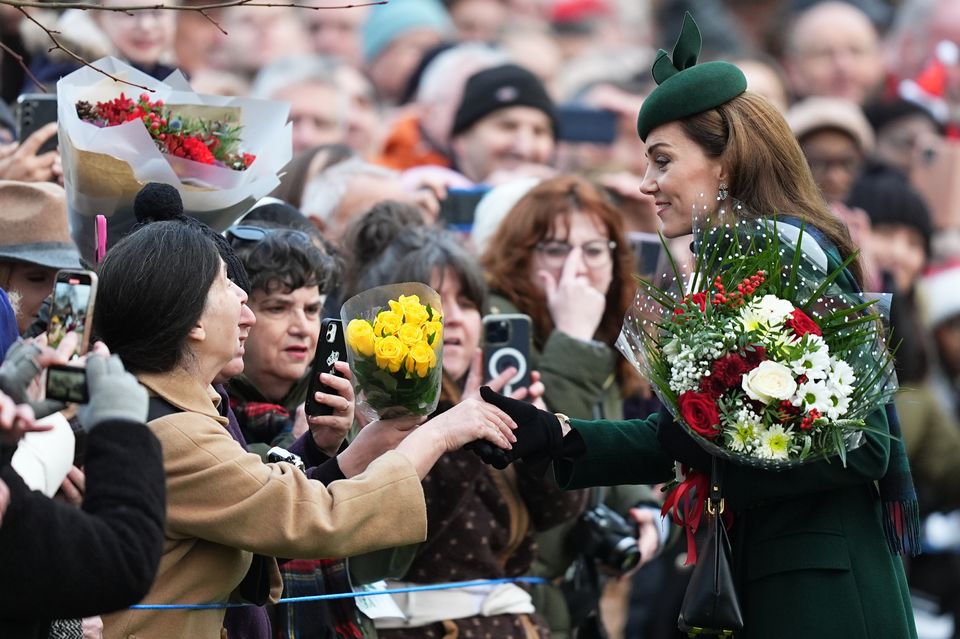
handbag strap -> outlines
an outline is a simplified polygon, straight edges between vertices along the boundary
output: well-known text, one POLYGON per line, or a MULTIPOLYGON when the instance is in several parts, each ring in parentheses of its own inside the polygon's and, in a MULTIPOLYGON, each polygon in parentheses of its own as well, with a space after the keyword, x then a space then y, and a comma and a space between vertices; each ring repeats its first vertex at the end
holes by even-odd
POLYGON ((717 456, 712 457, 711 474, 706 506, 709 516, 717 516, 724 513, 725 507, 725 502, 722 496, 723 474, 723 462, 717 456))

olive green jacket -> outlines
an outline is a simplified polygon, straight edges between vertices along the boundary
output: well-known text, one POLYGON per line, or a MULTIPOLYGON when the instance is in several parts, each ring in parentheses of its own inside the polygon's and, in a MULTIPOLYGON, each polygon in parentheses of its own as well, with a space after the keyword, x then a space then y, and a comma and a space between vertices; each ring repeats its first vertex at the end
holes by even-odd
MULTIPOLYGON (((544 401, 549 410, 578 418, 604 418, 618 420, 623 418, 623 396, 616 378, 616 368, 620 354, 607 344, 597 341, 587 342, 573 338, 555 329, 546 340, 542 351, 531 345, 530 368, 539 371, 545 387, 544 401)), ((569 534, 576 521, 570 521, 537 535, 538 555, 531 572, 534 576, 555 579, 563 575, 575 557, 569 534)), ((537 610, 549 623, 554 639, 566 639, 569 631, 569 615, 560 589, 550 587, 535 587, 532 593, 537 610)), ((624 516, 628 510, 639 503, 654 503, 656 498, 651 487, 626 483, 604 491, 603 502, 624 516)), ((492 313, 520 313, 519 309, 504 297, 493 294, 490 303, 492 313)))

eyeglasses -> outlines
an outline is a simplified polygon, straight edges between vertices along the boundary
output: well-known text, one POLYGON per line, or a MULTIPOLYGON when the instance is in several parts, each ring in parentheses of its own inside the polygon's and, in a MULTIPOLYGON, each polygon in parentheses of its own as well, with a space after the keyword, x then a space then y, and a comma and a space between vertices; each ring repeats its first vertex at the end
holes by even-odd
POLYGON ((300 230, 285 228, 266 228, 249 225, 238 225, 227 228, 224 234, 227 240, 233 245, 238 241, 251 242, 259 242, 269 235, 276 233, 284 233, 299 240, 312 243, 312 240, 308 234, 300 230))
MULTIPOLYGON (((615 241, 598 239, 584 243, 580 246, 583 259, 586 266, 593 269, 602 268, 611 263, 613 251, 618 245, 615 241)), ((575 247, 566 242, 558 241, 546 241, 537 243, 536 248, 543 256, 545 265, 551 268, 562 268, 567 258, 575 247)))

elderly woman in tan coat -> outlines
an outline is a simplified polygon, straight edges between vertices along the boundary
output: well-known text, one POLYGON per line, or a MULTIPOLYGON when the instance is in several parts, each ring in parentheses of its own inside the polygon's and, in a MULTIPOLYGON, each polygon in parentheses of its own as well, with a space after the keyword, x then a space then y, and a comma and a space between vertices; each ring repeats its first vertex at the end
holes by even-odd
MULTIPOLYGON (((158 604, 223 602, 235 597, 241 581, 267 591, 269 601, 279 598, 281 583, 274 557, 305 558, 340 557, 424 540, 426 532, 425 506, 420 481, 440 455, 481 437, 508 449, 514 423, 500 411, 472 401, 414 429, 414 422, 374 422, 341 458, 304 473, 288 463, 264 464, 232 439, 217 408, 220 398, 210 384, 226 363, 241 353, 250 322, 241 320, 247 295, 227 278, 225 267, 212 240, 194 225, 177 221, 153 223, 135 232, 112 248, 101 266, 96 332, 153 393, 151 429, 162 443, 167 485, 167 537, 156 581, 144 601, 158 604), (310 477, 330 477, 330 473, 346 478, 326 486, 310 477)), ((177 611, 126 610, 104 617, 105 638, 186 637, 201 639, 221 637, 223 609, 177 611)))

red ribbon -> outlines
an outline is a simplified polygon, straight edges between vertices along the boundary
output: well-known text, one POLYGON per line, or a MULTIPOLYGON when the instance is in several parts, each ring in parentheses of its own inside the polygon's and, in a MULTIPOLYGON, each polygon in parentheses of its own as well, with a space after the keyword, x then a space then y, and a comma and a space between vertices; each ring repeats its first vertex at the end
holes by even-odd
POLYGON ((677 485, 666 497, 661 510, 661 517, 669 514, 673 522, 686 530, 688 551, 686 560, 684 565, 692 565, 696 563, 697 555, 694 536, 699 527, 705 508, 709 487, 709 479, 707 475, 701 472, 681 467, 681 471, 686 473, 684 481, 677 485))

